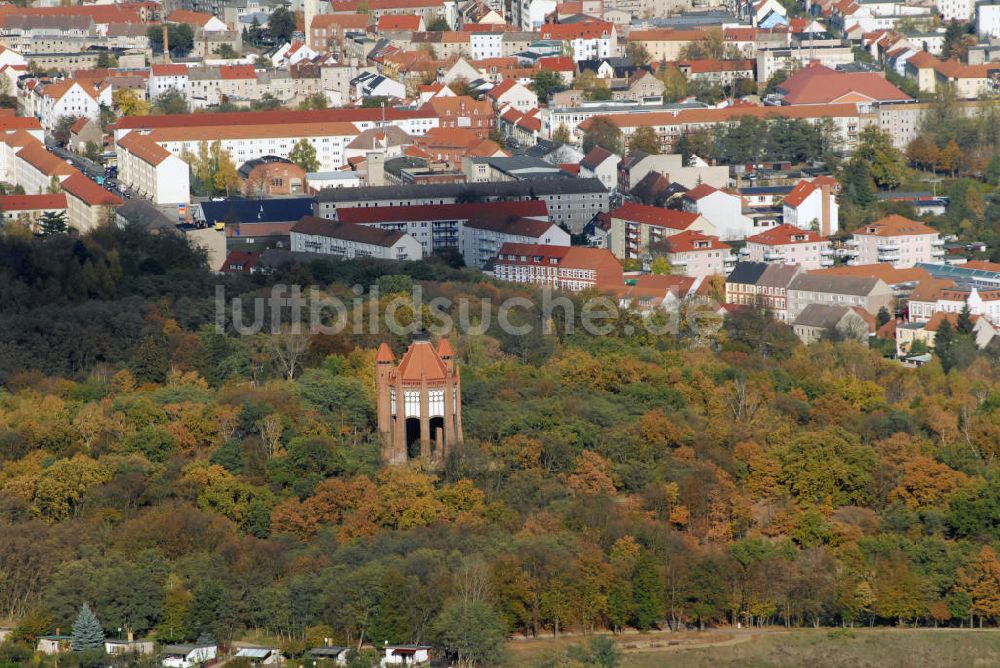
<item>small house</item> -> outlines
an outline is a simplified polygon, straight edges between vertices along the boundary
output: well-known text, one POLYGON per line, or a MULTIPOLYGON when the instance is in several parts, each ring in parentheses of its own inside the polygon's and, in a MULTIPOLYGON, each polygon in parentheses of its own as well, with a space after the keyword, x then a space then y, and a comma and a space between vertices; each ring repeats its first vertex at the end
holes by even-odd
POLYGON ((310 649, 308 654, 311 659, 318 660, 324 660, 342 666, 346 665, 349 648, 336 646, 330 646, 328 647, 319 647, 310 649))
POLYGON ((382 668, 389 666, 422 666, 430 664, 432 647, 424 645, 387 645, 385 648, 385 654, 381 661, 382 668))
POLYGON ((219 650, 215 643, 197 643, 199 644, 175 645, 164 646, 162 664, 166 668, 191 668, 215 659, 219 650))
POLYGON ((121 655, 125 654, 142 655, 153 655, 155 647, 154 642, 150 640, 135 640, 130 631, 127 639, 105 639, 105 650, 108 655, 121 655))
POLYGON ((261 647, 241 647, 235 654, 235 658, 247 658, 254 666, 279 665, 284 662, 284 657, 279 648, 261 647))
POLYGON ((53 655, 65 652, 70 651, 71 647, 71 636, 55 634, 57 635, 47 635, 39 637, 36 646, 36 652, 42 654, 53 655))

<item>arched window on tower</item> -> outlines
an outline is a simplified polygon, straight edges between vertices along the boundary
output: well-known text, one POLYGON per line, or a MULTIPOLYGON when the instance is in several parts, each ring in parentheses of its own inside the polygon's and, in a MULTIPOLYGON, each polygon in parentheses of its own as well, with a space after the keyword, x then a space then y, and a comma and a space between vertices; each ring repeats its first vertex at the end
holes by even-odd
POLYGON ((429 416, 444 416, 444 390, 432 390, 429 394, 429 416))
POLYGON ((420 416, 420 395, 419 391, 405 391, 404 394, 405 410, 406 416, 420 416))
POLYGON ((396 388, 390 388, 390 413, 395 416, 397 409, 397 405, 396 388))

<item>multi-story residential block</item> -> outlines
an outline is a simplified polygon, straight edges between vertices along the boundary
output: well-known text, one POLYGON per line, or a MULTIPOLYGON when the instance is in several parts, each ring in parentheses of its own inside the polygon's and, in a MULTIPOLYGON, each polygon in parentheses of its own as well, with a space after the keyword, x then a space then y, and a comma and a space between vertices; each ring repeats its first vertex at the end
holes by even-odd
POLYGON ((64 193, 46 194, 18 195, 10 195, 0 196, 0 213, 4 224, 17 223, 25 225, 33 231, 37 231, 38 220, 46 213, 65 213, 67 208, 66 197, 64 193))
POLYGON ((879 278, 804 273, 797 276, 788 286, 787 293, 789 319, 794 320, 809 304, 821 304, 835 306, 859 307, 870 313, 877 313, 883 306, 891 313, 894 300, 894 294, 892 288, 879 278))
POLYGON ((507 243, 534 244, 549 246, 570 246, 570 236, 568 232, 548 221, 529 218, 510 218, 485 215, 471 218, 462 225, 459 235, 462 253, 467 266, 483 268, 493 261, 502 246, 507 243))
POLYGON ((65 79, 57 82, 35 86, 26 94, 31 98, 29 103, 32 115, 36 116, 47 131, 52 131, 61 117, 84 117, 96 120, 99 118, 101 104, 111 105, 111 88, 106 86, 104 90, 98 90, 88 82, 65 79))
POLYGON ((557 40, 569 44, 574 60, 578 62, 585 60, 618 56, 618 45, 617 30, 614 24, 602 21, 591 20, 574 23, 556 24, 545 24, 541 29, 541 38, 548 40, 557 40))
POLYGON ((669 264, 673 273, 682 275, 702 278, 715 275, 725 275, 736 261, 730 253, 731 247, 721 241, 718 237, 704 234, 693 230, 688 230, 666 237, 660 242, 650 247, 654 254, 661 253, 669 264))
POLYGON ((655 244, 674 234, 689 230, 711 235, 715 234, 714 226, 703 216, 693 213, 637 204, 629 202, 610 212, 609 248, 616 257, 623 259, 638 259, 647 253, 651 244, 655 244))
POLYGON ((703 183, 682 194, 682 208, 686 211, 704 216, 714 227, 719 237, 724 240, 737 240, 745 238, 769 226, 767 219, 754 219, 743 214, 743 199, 738 195, 703 183))
POLYGON ((792 225, 804 230, 815 230, 822 236, 835 235, 839 228, 839 209, 837 195, 842 188, 837 180, 828 176, 819 176, 810 181, 802 180, 784 197, 782 204, 784 223, 792 225))
POLYGON ((618 180, 618 189, 620 193, 628 193, 652 171, 669 176, 670 182, 677 183, 688 189, 694 189, 702 184, 720 189, 727 186, 729 179, 729 168, 725 166, 694 165, 686 166, 681 154, 657 154, 651 155, 639 150, 632 150, 620 162, 618 180))
POLYGON ((335 210, 335 219, 342 222, 408 233, 421 244, 426 255, 447 249, 462 250, 462 230, 471 219, 485 219, 506 221, 524 218, 548 223, 548 211, 545 202, 534 200, 529 201, 452 204, 435 204, 342 208, 335 210))
POLYGON ((81 172, 76 172, 62 182, 62 189, 66 195, 67 207, 67 223, 76 230, 84 232, 94 229, 109 220, 115 207, 123 203, 121 198, 98 185, 81 172))
POLYGON ((607 188, 612 192, 616 190, 618 178, 618 169, 621 158, 600 146, 595 146, 580 162, 580 176, 587 178, 596 178, 607 188))
POLYGON ((529 88, 512 79, 505 79, 488 91, 487 96, 498 110, 506 106, 510 106, 522 113, 526 113, 538 107, 539 101, 538 96, 529 88))
POLYGON ((624 284, 623 271, 620 263, 608 250, 575 246, 552 246, 510 243, 502 246, 494 263, 494 274, 498 280, 527 284, 574 292, 591 289, 604 290, 617 290, 624 284))
POLYGON ((186 98, 190 95, 189 82, 189 71, 187 66, 183 64, 165 64, 153 63, 150 68, 150 72, 147 82, 147 96, 152 99, 172 89, 177 90, 186 98))
POLYGON ((175 155, 152 139, 134 131, 117 142, 117 160, 119 180, 135 192, 159 205, 186 203, 190 203, 190 166, 180 157, 175 155))
POLYGON ((833 252, 828 239, 815 232, 804 230, 789 224, 784 224, 747 238, 746 245, 741 254, 747 261, 800 265, 806 270, 817 269, 833 265, 833 252))
POLYGON ((337 218, 337 212, 350 208, 384 206, 405 206, 429 204, 451 204, 463 201, 487 202, 537 200, 545 203, 551 220, 574 233, 580 233, 597 214, 609 208, 609 192, 597 179, 571 178, 478 183, 449 183, 377 186, 358 188, 329 188, 321 190, 316 197, 316 213, 322 217, 337 218))
POLYGON ((855 254, 850 263, 860 265, 880 263, 888 263, 898 268, 911 267, 918 263, 931 263, 940 260, 944 255, 943 243, 937 231, 919 222, 911 220, 899 215, 894 214, 864 226, 855 232, 848 244, 855 254))
POLYGON ((789 283, 804 270, 798 265, 772 264, 757 262, 741 261, 736 263, 727 277, 725 287, 725 303, 743 306, 759 306, 767 309, 779 320, 783 322, 788 320, 787 291, 789 283))
POLYGON ((420 260, 423 256, 422 245, 408 233, 329 220, 306 215, 290 229, 290 249, 295 252, 305 252, 336 256, 343 259, 366 257, 389 260, 408 261, 420 260))
POLYGON ((875 321, 872 315, 859 307, 854 307, 814 303, 809 305, 798 314, 791 323, 793 330, 802 342, 806 345, 820 341, 827 337, 855 340, 867 346, 869 336, 874 330, 875 321))
MULTIPOLYGON (((866 125, 875 123, 875 119, 861 113, 856 104, 842 104, 790 106, 759 106, 747 104, 736 104, 721 108, 682 108, 671 111, 648 111, 626 110, 622 113, 602 113, 621 130, 627 142, 639 127, 651 127, 661 139, 664 151, 673 151, 680 136, 698 132, 714 133, 719 126, 737 122, 741 116, 752 116, 765 119, 772 118, 795 118, 815 123, 829 118, 836 131, 836 141, 847 151, 853 150, 859 132, 866 125)), ((575 133, 576 139, 580 142, 593 121, 592 117, 578 123, 575 133)))

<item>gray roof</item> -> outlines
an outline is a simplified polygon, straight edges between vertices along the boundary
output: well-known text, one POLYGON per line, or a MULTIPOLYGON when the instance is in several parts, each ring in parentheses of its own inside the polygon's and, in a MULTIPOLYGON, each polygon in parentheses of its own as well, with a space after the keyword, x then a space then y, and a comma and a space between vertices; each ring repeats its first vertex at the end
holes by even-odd
POLYGON ((727 283, 737 284, 756 285, 758 281, 770 265, 763 262, 737 262, 727 278, 727 283))
POLYGON ((129 224, 137 225, 151 229, 169 228, 174 229, 178 221, 169 217, 147 200, 139 198, 133 198, 116 208, 115 212, 129 224))
POLYGON ((597 178, 576 179, 545 179, 537 181, 525 181, 466 183, 421 184, 359 187, 355 188, 326 188, 320 191, 316 198, 318 202, 339 202, 372 201, 391 199, 446 199, 455 198, 464 193, 471 193, 485 198, 496 197, 522 197, 556 195, 604 194, 608 191, 597 178))
POLYGON ((823 293, 868 296, 880 284, 885 285, 880 279, 872 277, 864 277, 833 275, 802 274, 796 277, 788 286, 789 290, 807 291, 823 293))
POLYGON ((576 178, 557 166, 540 158, 526 155, 493 157, 474 157, 470 159, 474 164, 483 163, 488 164, 495 169, 515 177, 538 179, 543 178, 576 178))
POLYGON ((787 288, 796 275, 802 271, 801 266, 796 264, 770 264, 765 270, 758 280, 757 285, 767 287, 787 288))
POLYGON ((391 247, 406 235, 401 232, 388 230, 357 224, 345 223, 312 216, 305 216, 290 229, 292 234, 302 234, 340 239, 384 247, 391 247))
POLYGON ((824 304, 809 304, 799 315, 795 320, 793 325, 830 329, 836 328, 851 309, 845 306, 836 306, 824 304))
POLYGON ((173 645, 167 645, 163 647, 163 652, 166 654, 177 654, 186 655, 195 650, 201 648, 214 647, 218 646, 213 641, 208 643, 183 644, 173 645))
POLYGON ((308 653, 310 656, 319 657, 337 657, 344 652, 348 651, 348 647, 319 647, 310 649, 308 653))

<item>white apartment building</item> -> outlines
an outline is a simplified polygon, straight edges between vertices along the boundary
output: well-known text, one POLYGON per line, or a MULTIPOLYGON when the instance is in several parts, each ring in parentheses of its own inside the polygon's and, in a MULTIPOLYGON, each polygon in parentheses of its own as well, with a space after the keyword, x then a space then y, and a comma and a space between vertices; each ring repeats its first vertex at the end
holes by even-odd
POLYGON ((190 168, 185 161, 153 141, 137 132, 132 132, 117 143, 118 179, 134 191, 158 205, 186 203, 190 203, 190 168))
POLYGON ((624 283, 622 267, 616 258, 606 249, 571 246, 565 247, 508 243, 501 247, 494 264, 494 274, 497 279, 503 281, 529 284, 556 289, 576 292, 589 289, 619 289, 624 283))
POLYGON ((498 58, 503 57, 503 39, 504 33, 500 32, 489 32, 481 33, 473 32, 469 38, 469 43, 470 55, 473 60, 480 60, 488 58, 498 58))
POLYGON ((746 239, 746 245, 741 253, 743 259, 752 262, 759 262, 801 265, 804 270, 818 269, 833 265, 833 253, 829 240, 812 231, 803 230, 793 225, 786 223, 746 239))
POLYGON ((512 220, 502 217, 483 217, 469 220, 462 225, 459 235, 462 252, 466 266, 484 268, 496 257, 501 247, 506 243, 539 244, 550 246, 569 246, 571 242, 570 234, 550 221, 527 218, 520 218, 512 220))
POLYGON ((545 24, 541 29, 541 39, 561 41, 568 44, 575 62, 611 57, 619 55, 617 32, 614 24, 601 21, 585 21, 587 22, 560 24, 545 24))
POLYGON ((743 201, 740 196, 703 183, 683 194, 682 205, 685 211, 701 215, 712 224, 719 237, 724 240, 736 240, 743 239, 761 229, 760 225, 767 222, 763 220, 755 221, 742 213, 743 201))
POLYGON ((938 233, 933 229, 921 223, 893 214, 860 228, 847 243, 855 254, 849 264, 860 265, 883 263, 891 264, 897 268, 907 268, 919 263, 931 263, 940 261, 944 254, 943 243, 938 233))
POLYGON ((735 262, 730 252, 730 246, 720 241, 718 237, 704 234, 691 229, 668 237, 663 241, 664 257, 670 265, 673 274, 702 278, 715 275, 725 275, 735 262))
POLYGON ((805 230, 816 230, 823 236, 835 235, 839 227, 839 207, 835 193, 840 191, 840 183, 831 177, 821 176, 809 181, 801 180, 783 200, 783 222, 805 230))
POLYGON ((37 117, 46 131, 52 131, 62 116, 78 117, 84 116, 97 121, 99 117, 101 103, 111 105, 111 88, 107 85, 102 93, 88 83, 67 79, 59 82, 34 87, 28 95, 33 98, 30 105, 33 115, 37 117))
POLYGON ((319 122, 264 125, 251 125, 172 127, 161 128, 148 133, 147 138, 181 159, 187 154, 197 154, 202 143, 220 142, 223 149, 228 152, 237 167, 250 160, 269 155, 287 158, 298 141, 304 139, 314 147, 319 164, 319 171, 330 171, 338 169, 345 164, 345 147, 360 134, 352 123, 342 122, 324 123, 319 122))
POLYGON ((423 256, 421 244, 409 234, 403 232, 387 230, 329 220, 307 215, 292 227, 290 233, 290 249, 296 252, 306 252, 337 256, 343 259, 350 259, 362 257, 402 261, 411 261, 420 260, 423 256))
POLYGON ((190 94, 188 66, 181 64, 153 64, 150 68, 150 73, 147 83, 147 96, 152 99, 172 89, 177 90, 187 98, 190 94))

